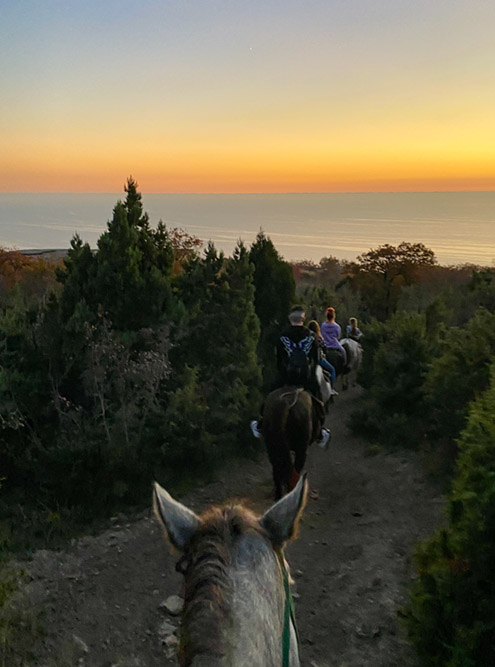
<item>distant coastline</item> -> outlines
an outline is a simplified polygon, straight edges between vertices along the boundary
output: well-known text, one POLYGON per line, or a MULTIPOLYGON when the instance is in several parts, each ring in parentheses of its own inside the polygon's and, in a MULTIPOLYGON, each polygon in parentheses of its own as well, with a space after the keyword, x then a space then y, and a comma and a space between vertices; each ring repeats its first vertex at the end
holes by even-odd
MULTIPOLYGON (((151 224, 156 225, 160 219, 169 228, 179 227, 206 243, 211 240, 217 249, 230 256, 240 239, 249 247, 261 229, 270 237, 279 253, 288 261, 310 260, 318 263, 323 256, 352 261, 360 254, 384 244, 397 245, 401 242, 421 242, 433 250, 440 264, 451 265, 468 263, 487 266, 495 264, 495 192, 451 192, 447 193, 277 194, 221 195, 143 194, 143 208, 149 214, 151 224)), ((27 250, 31 254, 48 257, 57 255, 55 251, 68 249, 75 234, 95 249, 100 235, 105 232, 116 202, 123 198, 122 194, 0 194, 0 246, 27 250)))
POLYGON ((68 249, 22 249, 17 251, 24 255, 35 258, 42 258, 49 261, 53 262, 57 262, 65 257, 68 253, 68 249))

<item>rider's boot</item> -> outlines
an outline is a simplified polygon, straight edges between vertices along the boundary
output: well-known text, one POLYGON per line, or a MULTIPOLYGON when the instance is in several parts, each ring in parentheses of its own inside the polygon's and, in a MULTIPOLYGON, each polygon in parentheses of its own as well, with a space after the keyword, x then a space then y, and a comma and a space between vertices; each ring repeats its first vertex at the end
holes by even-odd
POLYGON ((253 420, 250 422, 250 426, 253 436, 258 439, 262 437, 261 428, 261 420, 253 420))
POLYGON ((331 434, 329 430, 325 428, 321 428, 321 434, 320 439, 316 440, 316 444, 323 449, 326 450, 328 449, 331 439, 331 434))

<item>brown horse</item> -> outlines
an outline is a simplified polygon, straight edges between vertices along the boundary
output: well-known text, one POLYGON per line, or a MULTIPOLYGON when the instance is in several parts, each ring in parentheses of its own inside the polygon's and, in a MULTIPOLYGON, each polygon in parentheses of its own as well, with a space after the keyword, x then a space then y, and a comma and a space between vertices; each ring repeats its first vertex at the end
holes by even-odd
POLYGON ((242 506, 234 505, 212 508, 199 516, 175 500, 155 482, 154 489, 154 509, 172 546, 183 554, 176 568, 185 574, 185 596, 180 638, 179 661, 181 667, 300 667, 296 632, 292 615, 288 566, 282 552, 284 544, 295 537, 300 516, 306 503, 307 483, 304 476, 292 492, 276 503, 260 519, 242 506))
POLYGON ((297 482, 304 465, 308 446, 319 435, 320 425, 314 417, 311 394, 300 388, 286 386, 275 390, 270 393, 265 401, 262 431, 269 459, 272 465, 276 499, 291 490, 297 482), (294 463, 290 453, 294 452, 294 463))

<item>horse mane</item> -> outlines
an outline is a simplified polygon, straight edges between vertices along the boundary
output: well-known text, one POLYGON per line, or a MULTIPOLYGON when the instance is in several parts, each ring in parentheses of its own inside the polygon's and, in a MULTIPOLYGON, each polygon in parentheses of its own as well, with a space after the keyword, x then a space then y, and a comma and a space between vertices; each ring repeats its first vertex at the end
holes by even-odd
POLYGON ((263 535, 264 532, 254 514, 240 505, 228 505, 221 507, 212 507, 200 516, 201 523, 184 556, 186 568, 184 612, 182 622, 180 657, 181 666, 189 667, 202 657, 208 656, 211 664, 220 664, 227 651, 221 629, 229 615, 233 591, 228 571, 232 564, 232 548, 242 535, 253 530, 263 535))

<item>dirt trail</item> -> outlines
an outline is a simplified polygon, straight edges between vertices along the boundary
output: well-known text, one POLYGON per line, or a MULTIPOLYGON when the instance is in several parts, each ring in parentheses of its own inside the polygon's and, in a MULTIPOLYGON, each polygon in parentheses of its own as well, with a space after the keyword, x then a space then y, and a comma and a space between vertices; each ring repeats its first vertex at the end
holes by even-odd
MULTIPOLYGON (((350 435, 345 425, 358 389, 341 394, 335 401, 327 421, 334 435, 328 452, 311 447, 307 464, 311 486, 319 495, 308 503, 299 540, 288 547, 288 557, 296 583, 296 610, 301 641, 302 667, 414 667, 416 663, 413 652, 398 629, 397 610, 405 600, 405 588, 411 576, 410 553, 414 541, 430 533, 441 520, 442 497, 428 484, 414 453, 366 455, 366 443, 350 435)), ((30 580, 23 592, 23 605, 39 613, 44 628, 32 651, 22 657, 28 667, 155 667, 178 664, 159 636, 165 620, 177 626, 177 619, 169 617, 160 606, 167 597, 180 591, 181 576, 174 571, 175 558, 167 552, 159 527, 149 514, 131 522, 116 521, 111 529, 98 536, 79 539, 63 552, 38 551, 27 565, 30 580)), ((271 471, 264 455, 258 463, 246 463, 242 470, 225 470, 215 482, 180 500, 197 510, 231 497, 250 498, 256 510, 263 511, 271 504, 271 471)))

